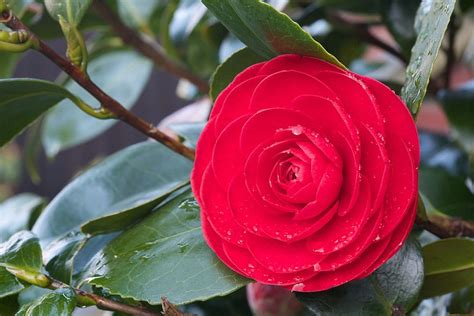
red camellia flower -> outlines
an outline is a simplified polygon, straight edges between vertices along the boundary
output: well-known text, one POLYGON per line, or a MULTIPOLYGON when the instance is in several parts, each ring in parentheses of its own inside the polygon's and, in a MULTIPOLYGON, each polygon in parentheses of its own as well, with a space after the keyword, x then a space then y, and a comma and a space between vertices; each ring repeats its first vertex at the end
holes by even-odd
POLYGON ((283 55, 269 61, 253 65, 242 72, 217 98, 209 120, 198 142, 194 169, 192 175, 192 189, 202 209, 201 213, 204 237, 217 256, 234 271, 262 283, 284 286, 294 291, 308 292, 325 290, 355 279, 366 277, 394 255, 408 236, 416 215, 419 150, 417 132, 412 117, 404 104, 394 92, 376 80, 361 76, 314 58, 291 55, 283 55))

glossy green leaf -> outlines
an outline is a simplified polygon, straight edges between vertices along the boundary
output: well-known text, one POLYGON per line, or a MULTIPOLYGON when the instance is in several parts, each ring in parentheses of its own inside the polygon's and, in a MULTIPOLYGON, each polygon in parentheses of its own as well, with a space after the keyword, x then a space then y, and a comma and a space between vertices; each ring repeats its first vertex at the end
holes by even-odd
POLYGON ((83 17, 89 8, 93 0, 45 0, 45 5, 50 15, 55 19, 59 21, 59 16, 62 16, 70 25, 78 26, 83 17))
POLYGON ((425 279, 420 296, 424 298, 441 295, 461 289, 465 287, 474 285, 474 240, 463 238, 451 238, 437 241, 422 248, 425 265, 425 279))
POLYGON ((126 24, 131 27, 136 28, 145 32, 149 32, 149 22, 157 6, 161 4, 164 0, 117 0, 119 15, 126 24))
POLYGON ((7 3, 12 10, 15 14, 16 15, 20 17, 25 13, 26 7, 34 2, 34 0, 6 0, 7 3))
POLYGON ((439 98, 443 105, 443 107, 453 130, 454 137, 459 140, 468 151, 474 152, 474 123, 473 125, 474 117, 474 80, 472 80, 462 86, 458 89, 451 91, 445 90, 440 92, 439 98))
MULTIPOLYGON (((87 222, 107 215, 116 214, 127 211, 135 214, 135 220, 145 215, 159 202, 161 197, 188 179, 192 164, 189 160, 171 151, 167 147, 155 142, 144 142, 129 147, 116 153, 78 176, 59 193, 45 209, 32 230, 41 238, 49 240, 57 238, 72 230, 76 229, 87 222)), ((107 225, 113 228, 115 216, 109 221, 104 222, 103 228, 107 230, 107 225)), ((92 232, 89 228, 85 230, 92 232)))
POLYGON ((20 133, 46 111, 68 96, 68 92, 61 87, 46 81, 30 79, 0 79, 0 94, 2 97, 0 101, 0 146, 4 145, 20 133))
POLYGON ((179 137, 183 139, 186 145, 195 148, 200 135, 206 123, 201 122, 199 123, 182 123, 172 124, 169 128, 175 132, 179 137))
POLYGON ((45 205, 45 201, 43 198, 31 193, 22 193, 6 200, 0 204, 0 242, 3 242, 7 240, 15 233, 21 230, 26 230, 30 229, 34 221, 39 215, 39 213, 45 205))
POLYGON ((410 238, 396 255, 370 276, 362 280, 354 281, 327 291, 308 294, 299 294, 298 296, 315 315, 323 315, 327 316, 336 315, 353 315, 376 316, 391 315, 395 310, 408 311, 416 301, 423 282, 423 260, 418 242, 414 239, 410 238))
POLYGON ((71 284, 74 260, 75 257, 79 251, 85 244, 87 240, 86 236, 79 232, 70 232, 48 245, 48 247, 44 250, 43 255, 46 269, 51 277, 67 284, 71 284))
MULTIPOLYGON (((11 295, 18 293, 22 290, 24 289, 24 287, 14 275, 7 271, 5 267, 0 267, 0 298, 4 298, 11 295)), ((0 315, 2 315, 1 312, 0 315)))
POLYGON ((222 296, 234 291, 249 282, 229 269, 216 257, 203 240, 200 224, 199 213, 199 208, 188 189, 164 205, 154 213, 118 237, 106 246, 94 259, 89 269, 89 283, 108 289, 113 294, 148 302, 152 304, 159 304, 162 296, 167 297, 172 303, 183 304, 198 300, 206 300, 216 296, 222 296))
POLYGON ((38 238, 29 231, 22 231, 15 234, 6 242, 0 244, 0 265, 9 268, 28 271, 36 272, 40 271, 42 264, 42 253, 38 238))
POLYGON ((70 316, 74 310, 76 305, 76 295, 74 291, 70 288, 61 288, 45 295, 29 304, 22 306, 21 310, 15 316, 44 316, 48 315, 61 316, 70 316))
POLYGON ((422 0, 415 19, 415 29, 417 33, 417 38, 412 50, 410 61, 406 71, 406 80, 401 93, 402 98, 405 102, 413 114, 418 113, 421 104, 424 98, 429 81, 432 68, 440 47, 452 13, 456 2, 455 0, 422 0))
POLYGON ((238 74, 248 67, 256 63, 264 61, 264 58, 258 55, 248 48, 245 48, 238 51, 231 56, 223 63, 217 68, 213 75, 211 81, 210 97, 215 100, 222 90, 226 88, 230 84, 237 74, 238 74))
MULTIPOLYGON (((152 64, 149 60, 134 52, 128 51, 118 51, 99 56, 97 59, 91 61, 88 66, 88 72, 92 80, 107 93, 127 108, 131 108, 135 103, 145 87, 152 69, 152 64)), ((77 108, 70 105, 70 100, 62 101, 46 118, 42 130, 42 139, 47 156, 54 157, 58 152, 85 142, 104 132, 117 122, 116 120, 98 120, 84 113, 77 108)), ((98 102, 75 82, 69 81, 65 87, 88 104, 99 108, 98 102)))
POLYGON ((465 178, 454 176, 439 168, 421 168, 419 174, 419 187, 420 191, 431 203, 435 208, 444 214, 469 220, 474 220, 474 196, 465 183, 465 178))
POLYGON ((381 12, 385 23, 389 30, 403 50, 405 56, 409 57, 410 51, 416 40, 416 33, 414 27, 416 13, 421 1, 417 0, 405 1, 407 0, 387 0, 385 1, 381 1, 382 6, 382 10, 381 12))
POLYGON ((263 57, 269 59, 280 54, 292 53, 317 57, 342 67, 344 67, 336 58, 329 53, 316 41, 297 24, 286 15, 274 9, 271 5, 255 0, 203 0, 203 2, 214 15, 235 35, 250 48, 263 57))
POLYGON ((468 314, 474 312, 474 286, 470 286, 472 287, 465 288, 452 294, 451 300, 448 307, 448 312, 451 314, 468 314))

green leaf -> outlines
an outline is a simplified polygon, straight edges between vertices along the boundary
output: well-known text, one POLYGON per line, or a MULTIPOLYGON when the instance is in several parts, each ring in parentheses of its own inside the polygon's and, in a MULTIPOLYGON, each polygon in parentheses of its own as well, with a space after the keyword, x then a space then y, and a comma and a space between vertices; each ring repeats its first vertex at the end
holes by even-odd
POLYGON ((419 172, 419 188, 421 192, 430 202, 435 208, 444 214, 469 220, 474 220, 474 196, 466 185, 464 178, 457 176, 452 176, 442 169, 436 168, 421 168, 419 172))
POLYGON ((407 0, 388 0, 386 1, 381 1, 382 6, 382 10, 381 12, 385 23, 393 36, 401 47, 405 56, 409 57, 410 51, 416 40, 416 33, 414 27, 416 13, 421 1, 417 0, 405 1, 407 0))
POLYGON ((172 124, 169 128, 175 132, 179 137, 185 140, 185 144, 190 147, 195 148, 200 135, 205 125, 202 121, 198 123, 182 123, 172 124))
POLYGON ((235 76, 251 65, 264 61, 264 58, 258 55, 248 48, 245 48, 238 51, 232 55, 223 63, 217 68, 212 77, 211 80, 210 96, 214 101, 222 90, 226 88, 233 80, 235 76))
POLYGON ((70 24, 74 26, 78 26, 83 17, 87 11, 93 0, 45 0, 45 5, 48 11, 52 18, 59 21, 59 16, 61 16, 70 24))
POLYGON ((187 40, 187 39, 194 29, 196 27, 207 11, 206 7, 202 4, 200 0, 181 0, 178 5, 174 13, 169 26, 169 31, 171 40, 178 46, 187 40))
POLYGON ((418 242, 414 239, 410 238, 396 255, 370 276, 364 279, 351 282, 327 291, 308 294, 299 294, 298 296, 315 315, 323 315, 327 316, 336 315, 361 315, 368 316, 372 315, 376 316, 389 315, 396 309, 404 311, 408 311, 416 301, 423 282, 423 260, 418 242))
MULTIPOLYGON (((144 142, 129 147, 111 156, 83 173, 66 186, 52 201, 45 209, 34 226, 33 230, 40 238, 48 240, 57 238, 72 230, 76 229, 87 222, 103 216, 126 211, 134 213, 135 220, 143 216, 159 203, 161 197, 188 179, 192 166, 191 162, 185 158, 171 151, 167 147, 155 142, 144 142)), ((107 225, 113 226, 117 224, 113 220, 104 222, 102 232, 107 229, 107 225)), ((128 217, 127 225, 133 223, 132 218, 128 217)), ((86 228, 88 232, 92 231, 86 228)))
MULTIPOLYGON (((127 108, 131 108, 135 103, 145 87, 152 69, 152 63, 142 56, 130 51, 119 51, 102 55, 88 64, 88 72, 92 80, 107 93, 127 108)), ((84 113, 77 108, 69 105, 70 101, 62 101, 46 118, 42 130, 42 138, 46 153, 49 157, 53 157, 59 152, 90 140, 104 132, 117 122, 116 120, 108 120, 100 121, 84 113)), ((98 102, 75 82, 69 81, 65 87, 89 105, 99 107, 98 102)))
POLYGON ((0 52, 0 78, 7 78, 11 77, 13 73, 20 56, 16 53, 0 52))
POLYGON ((474 120, 474 80, 472 80, 455 90, 444 90, 440 92, 439 97, 452 128, 454 137, 459 140, 468 151, 474 153, 474 127, 472 123, 474 120))
POLYGON ((14 275, 7 271, 5 267, 0 267, 0 298, 4 298, 11 295, 18 293, 22 290, 24 289, 24 287, 14 275))
POLYGON ((0 79, 0 94, 2 98, 0 102, 0 146, 4 145, 20 133, 46 111, 68 96, 68 92, 61 87, 46 81, 30 79, 0 79))
POLYGON ((22 17, 25 12, 26 7, 34 2, 34 0, 6 0, 7 3, 12 10, 15 14, 17 16, 22 17))
POLYGON ((145 32, 150 32, 149 22, 155 10, 158 5, 162 4, 163 0, 118 0, 118 12, 124 23, 133 28, 136 28, 145 32))
POLYGON ((422 248, 425 265, 425 280, 420 294, 421 298, 426 298, 441 295, 461 289, 468 286, 474 285, 474 240, 461 238, 451 238, 437 241, 422 248))
POLYGON ((61 288, 45 295, 31 303, 24 305, 16 315, 17 316, 44 316, 48 315, 61 316, 70 316, 74 310, 76 305, 76 295, 74 291, 70 288, 61 288))
POLYGON ((413 114, 416 115, 424 98, 429 81, 433 65, 436 58, 456 2, 455 0, 422 0, 416 16, 415 25, 415 29, 417 33, 417 38, 412 50, 410 61, 406 71, 406 80, 401 93, 402 98, 405 102, 413 114))
POLYGON ((42 253, 38 238, 29 231, 22 231, 15 234, 6 242, 0 244, 0 265, 7 268, 32 272, 39 272, 42 266, 42 253))
POLYGON ((263 57, 269 59, 280 54, 291 53, 316 57, 325 60, 343 68, 345 68, 335 57, 330 54, 316 41, 297 24, 286 15, 274 9, 271 5, 255 0, 203 0, 203 2, 214 15, 235 35, 250 48, 263 57))
POLYGON ((15 233, 22 230, 26 230, 30 229, 32 225, 45 205, 45 201, 42 197, 29 193, 23 193, 12 197, 0 204, 0 242, 3 242, 7 240, 15 233))
POLYGON ((79 232, 70 232, 48 245, 48 246, 43 253, 45 265, 46 269, 53 278, 70 285, 72 281, 73 266, 75 257, 79 251, 85 244, 87 240, 86 236, 79 232))
POLYGON ((19 309, 20 307, 18 303, 18 299, 17 295, 13 295, 0 299, 0 311, 2 312, 1 316, 14 316, 19 309))
POLYGON ((109 290, 111 294, 116 294, 126 298, 130 298, 155 304, 159 304, 163 295, 173 303, 179 305, 198 300, 206 300, 216 296, 225 295, 243 286, 250 281, 231 271, 219 260, 207 246, 203 239, 200 225, 199 208, 191 193, 187 190, 159 208, 151 215, 118 237, 110 243, 95 257, 89 269, 89 283, 109 290))

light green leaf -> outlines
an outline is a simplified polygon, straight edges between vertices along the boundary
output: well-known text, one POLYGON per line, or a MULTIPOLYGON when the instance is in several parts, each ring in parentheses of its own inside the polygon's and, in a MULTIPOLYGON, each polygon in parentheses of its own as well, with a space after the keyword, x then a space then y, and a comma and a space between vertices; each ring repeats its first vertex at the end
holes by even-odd
POLYGON ((118 237, 106 246, 94 259, 89 269, 89 283, 108 289, 111 294, 116 294, 126 298, 132 298, 154 304, 159 304, 163 295, 175 304, 183 304, 198 300, 206 300, 216 296, 222 296, 234 291, 250 281, 226 268, 207 246, 203 239, 200 225, 199 212, 199 207, 188 190, 174 198, 151 215, 118 237))
POLYGON ((232 55, 223 63, 218 67, 211 78, 211 82, 210 95, 214 101, 223 89, 224 90, 233 80, 235 76, 251 65, 264 61, 264 58, 258 55, 248 48, 245 48, 238 51, 232 55))
POLYGON ((5 267, 0 267, 0 298, 4 298, 11 295, 18 293, 22 290, 24 289, 24 287, 14 275, 7 271, 5 267))
POLYGON ((163 0, 118 0, 118 12, 124 23, 131 27, 139 29, 143 31, 149 31, 149 22, 151 17, 155 10, 158 5, 162 4, 163 0))
POLYGON ((426 298, 446 294, 461 289, 465 287, 474 285, 474 240, 463 238, 451 238, 437 241, 422 248, 425 265, 425 280, 420 294, 421 298, 426 298))
POLYGON ((185 140, 185 144, 190 147, 195 148, 200 135, 206 123, 201 122, 199 123, 182 123, 172 124, 169 128, 175 132, 178 136, 185 140))
MULTIPOLYGON (((60 192, 45 209, 34 226, 33 230, 42 239, 51 240, 59 237, 70 231, 78 228, 87 222, 104 216, 127 211, 135 214, 134 218, 128 217, 128 225, 143 216, 159 203, 161 197, 184 182, 188 180, 192 165, 189 160, 171 151, 167 147, 155 142, 144 142, 129 147, 109 157, 80 175, 60 192)), ((101 231, 108 230, 108 226, 114 227, 116 217, 109 217, 110 221, 103 221, 104 225, 99 226, 101 231)), ((92 234, 93 229, 85 229, 92 234)))
POLYGON ((71 285, 74 260, 75 257, 79 251, 85 244, 87 240, 86 236, 79 232, 70 232, 48 245, 43 254, 46 269, 53 278, 71 285))
POLYGON ((45 0, 45 5, 51 17, 59 21, 59 16, 61 16, 70 24, 74 26, 78 26, 83 17, 87 11, 93 0, 45 0))
POLYGON ((41 249, 38 238, 30 232, 26 231, 22 231, 15 234, 6 242, 0 244, 0 265, 4 267, 20 270, 35 272, 39 272, 42 266, 42 256, 41 249))
POLYGON ((316 57, 325 60, 343 68, 345 67, 333 56, 329 53, 316 41, 297 24, 286 15, 278 11, 268 4, 254 0, 203 0, 203 2, 214 15, 235 35, 250 48, 263 57, 269 59, 280 54, 291 53, 316 57))
POLYGON ((298 296, 315 315, 323 315, 327 316, 338 315, 390 316, 396 310, 408 311, 416 301, 423 282, 423 261, 418 243, 415 239, 410 238, 396 255, 370 276, 362 280, 354 281, 327 291, 308 294, 299 294, 298 296))
POLYGON ((0 146, 4 145, 20 133, 46 111, 55 105, 69 95, 67 91, 61 87, 46 81, 30 79, 0 79, 0 94, 2 97, 0 101, 0 146))
MULTIPOLYGON (((130 51, 120 51, 102 55, 88 64, 88 72, 92 80, 107 93, 127 108, 131 108, 135 103, 145 87, 152 69, 152 63, 142 56, 130 51)), ((48 156, 53 157, 59 152, 85 142, 104 132, 118 121, 112 120, 100 121, 84 113, 77 108, 69 105, 71 101, 63 101, 47 116, 43 125, 42 134, 43 145, 48 156)), ((98 102, 75 82, 69 81, 65 87, 89 105, 99 107, 98 102)))
POLYGON ((20 55, 16 53, 2 52, 0 52, 0 78, 8 78, 12 76, 17 63, 19 59, 20 55))
POLYGON ((169 31, 171 40, 178 46, 187 40, 187 39, 199 22, 203 17, 207 11, 206 7, 202 4, 200 0, 181 0, 178 5, 177 9, 174 13, 169 26, 169 31))
POLYGON ((455 0, 422 0, 416 16, 415 25, 415 29, 417 33, 417 38, 412 50, 410 61, 406 71, 406 80, 401 93, 402 98, 405 102, 413 114, 416 115, 424 98, 429 81, 433 65, 436 58, 456 2, 455 0))
POLYGON ((0 242, 3 242, 7 240, 15 233, 21 230, 26 230, 30 229, 34 221, 39 215, 39 213, 45 205, 45 201, 43 198, 31 193, 22 193, 6 200, 0 204, 0 242))
POLYGON ((76 305, 76 293, 70 288, 61 288, 45 295, 31 303, 24 305, 16 315, 17 316, 44 316, 48 315, 61 316, 70 316, 74 310, 76 305))

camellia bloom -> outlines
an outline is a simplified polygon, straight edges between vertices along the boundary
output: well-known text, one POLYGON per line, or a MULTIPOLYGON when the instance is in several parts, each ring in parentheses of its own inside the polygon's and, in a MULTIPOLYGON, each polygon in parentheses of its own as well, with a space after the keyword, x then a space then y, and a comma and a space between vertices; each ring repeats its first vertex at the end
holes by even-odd
POLYGON ((415 220, 417 201, 417 171, 419 163, 419 145, 415 124, 407 108, 397 95, 378 81, 355 74, 314 58, 291 55, 283 55, 269 61, 253 65, 242 72, 234 80, 217 98, 209 120, 197 144, 195 165, 192 175, 192 189, 201 207, 203 233, 208 244, 222 261, 234 271, 262 283, 284 286, 294 291, 308 292, 325 290, 369 275, 395 254, 407 237, 415 220))

